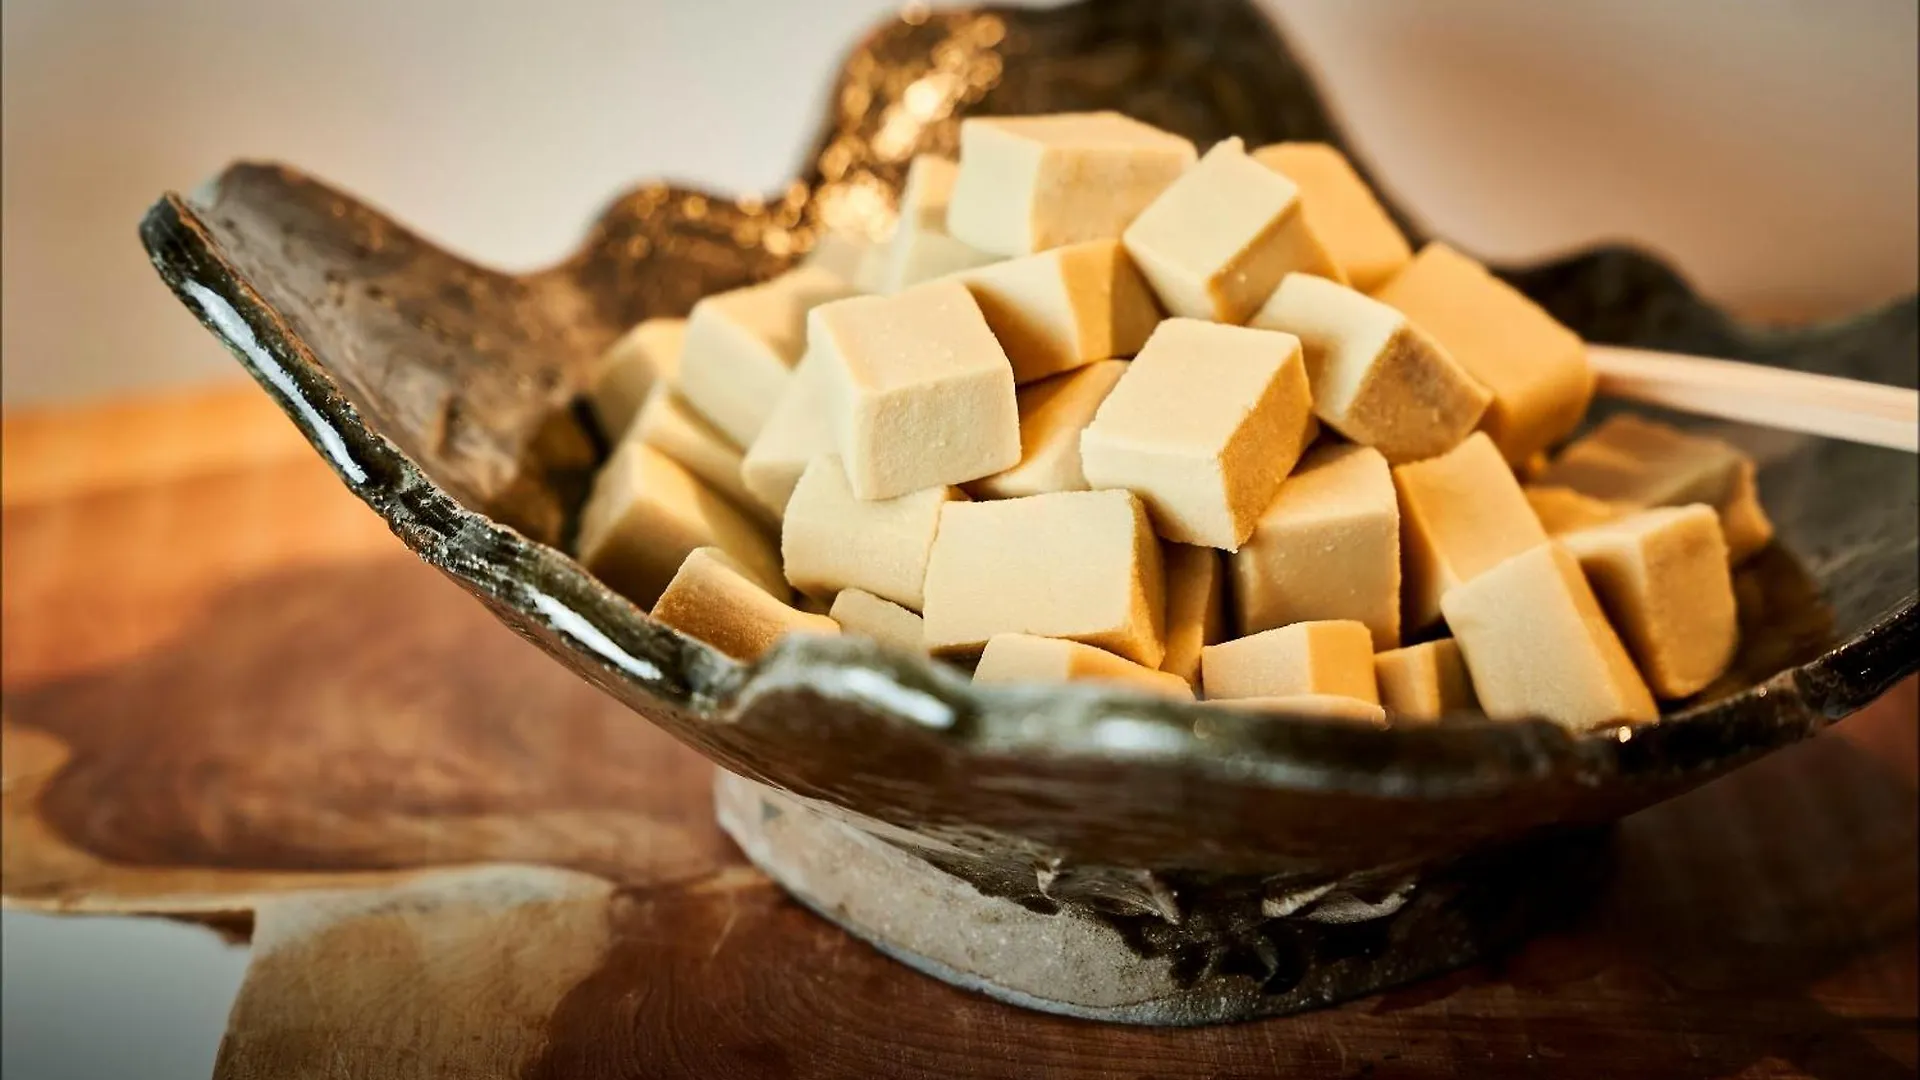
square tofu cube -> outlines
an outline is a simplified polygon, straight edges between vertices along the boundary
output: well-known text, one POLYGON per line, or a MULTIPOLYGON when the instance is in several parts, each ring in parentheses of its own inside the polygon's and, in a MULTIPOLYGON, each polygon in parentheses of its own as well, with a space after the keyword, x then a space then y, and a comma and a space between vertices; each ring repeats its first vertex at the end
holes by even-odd
POLYGON ((1124 235, 1125 246, 1167 311, 1177 316, 1237 324, 1245 322, 1289 272, 1297 271, 1345 280, 1306 221, 1295 184, 1245 155, 1241 140, 1232 137, 1216 145, 1133 220, 1124 235))
POLYGON ((659 318, 642 321, 614 342, 596 364, 587 393, 598 425, 609 442, 619 442, 655 384, 670 385, 676 380, 685 329, 685 319, 659 318))
POLYGON ((1456 642, 1450 637, 1375 654, 1374 667, 1382 703, 1395 718, 1416 721, 1434 721, 1449 713, 1475 710, 1478 706, 1468 673, 1456 642))
POLYGON ((1432 243, 1375 293, 1375 298, 1399 310, 1436 341, 1493 396, 1481 424, 1510 463, 1521 464, 1572 431, 1582 419, 1593 394, 1594 380, 1581 339, 1517 290, 1491 275, 1484 267, 1443 244, 1432 243))
POLYGON ((960 167, 947 216, 951 235, 981 250, 1012 258, 1085 241, 1118 238, 1137 215, 1195 160, 1195 149, 1189 141, 1113 112, 1021 117, 968 118, 960 126, 960 167))
POLYGON ((1299 186, 1308 222, 1355 289, 1370 293, 1407 263, 1413 254, 1407 240, 1360 176, 1340 151, 1324 143, 1280 143, 1258 149, 1250 156, 1286 176, 1299 186))
POLYGON ((996 634, 1012 632, 1079 640, 1148 666, 1157 666, 1163 658, 1164 583, 1160 549, 1141 503, 1125 491, 1059 492, 994 502, 951 502, 944 507, 926 579, 924 615, 929 648, 944 653, 976 653, 996 634))
POLYGON ((811 351, 802 357, 769 419, 743 457, 740 470, 742 483, 756 504, 778 520, 809 461, 834 450, 836 443, 831 415, 827 367, 811 351))
POLYGON ((1057 491, 1089 489, 1081 466, 1080 435, 1128 367, 1126 360, 1105 360, 1018 388, 1017 397, 1020 421, 1021 459, 1014 467, 965 485, 969 493, 979 498, 1011 498, 1057 491))
POLYGON ((830 618, 797 610, 764 591, 731 556, 716 548, 701 548, 689 553, 662 593, 651 614, 654 620, 695 638, 742 662, 755 661, 787 633, 839 634, 840 625, 830 618))
POLYGON ((652 446, 685 467, 703 482, 764 522, 773 520, 750 494, 742 482, 740 450, 687 406, 683 399, 666 384, 655 385, 628 429, 627 438, 652 446))
POLYGON ((1404 581, 1404 626, 1413 631, 1430 625, 1441 616, 1441 598, 1446 592, 1511 557, 1548 540, 1509 467, 1486 434, 1477 432, 1448 454, 1394 468, 1393 476, 1400 503, 1404 581))
POLYGON ((1492 398, 1488 391, 1462 369, 1448 353, 1398 311, 1359 292, 1315 275, 1290 273, 1250 320, 1250 326, 1293 334, 1300 339, 1312 389, 1315 416, 1348 439, 1378 450, 1394 463, 1431 457, 1451 449, 1475 429, 1492 398))
POLYGON ((1448 591, 1443 602, 1444 613, 1469 670, 1482 709, 1494 719, 1544 718, 1576 731, 1612 723, 1650 721, 1658 718, 1654 700, 1602 608, 1574 556, 1555 541, 1523 551, 1448 591))
POLYGON ((1139 664, 1093 646, 1069 640, 1014 633, 995 634, 986 644, 972 680, 980 684, 1082 681, 1103 682, 1142 689, 1160 695, 1191 701, 1193 694, 1190 684, 1180 677, 1139 664))
POLYGON ((1621 516, 1632 508, 1583 494, 1567 486, 1530 484, 1522 486, 1525 496, 1547 534, 1553 536, 1604 523, 1621 516))
POLYGON ((892 602, 858 589, 847 589, 836 595, 828 612, 846 634, 866 636, 888 646, 916 653, 925 652, 923 619, 917 613, 892 602))
POLYGON ((973 294, 1013 367, 1016 381, 1023 384, 1105 359, 1135 355, 1157 324, 1161 315, 1148 288, 1117 240, 1103 240, 1071 245, 973 270, 957 275, 973 294))
POLYGON ((1081 437, 1082 466, 1088 483, 1095 488, 1122 488, 1136 493, 1148 505, 1160 535, 1175 542, 1235 550, 1243 542, 1304 448, 1311 412, 1310 391, 1298 340, 1290 335, 1185 319, 1163 321, 1103 403, 1081 437))
POLYGON ((1348 620, 1297 623, 1210 646, 1202 650, 1202 683, 1209 699, 1289 696, 1307 694, 1339 695, 1377 704, 1379 700, 1373 668, 1372 635, 1364 625, 1348 620))
POLYGON ((1240 634, 1250 634, 1298 622, 1354 620, 1368 627, 1376 649, 1391 649, 1400 643, 1401 550, 1399 510, 1392 476, 1384 456, 1370 448, 1338 444, 1314 450, 1286 480, 1260 517, 1248 542, 1231 557, 1240 634))
POLYGON ((739 447, 751 445, 780 398, 806 343, 807 312, 817 305, 854 294, 853 287, 834 274, 819 267, 803 266, 765 283, 706 297, 694 305, 687 323, 678 388, 692 408, 739 447))
POLYGON ((1566 487, 1588 496, 1630 508, 1706 503, 1717 508, 1732 562, 1737 563, 1769 544, 1774 530, 1758 499, 1753 460, 1728 443, 1629 414, 1615 414, 1563 450, 1538 476, 1539 483, 1566 487))
POLYGON ((1728 668, 1738 643, 1736 606, 1726 545, 1717 515, 1704 503, 1642 511, 1560 537, 1562 544, 1574 555, 1653 693, 1663 699, 1684 698, 1701 690, 1728 668))
POLYGON ((829 412, 852 490, 860 500, 886 499, 929 488, 980 479, 1018 464, 1021 454, 1017 397, 1010 365, 965 286, 951 279, 926 283, 887 297, 857 297, 822 306, 810 316, 809 343, 827 369, 829 412))
POLYGON ((858 588, 916 611, 921 608, 928 561, 944 505, 965 496, 956 488, 945 486, 925 489, 889 499, 865 501, 854 498, 839 457, 826 454, 809 464, 787 506, 782 528, 782 551, 787 579, 798 591, 814 596, 830 596, 847 588, 858 588))
POLYGON ((1225 571, 1220 554, 1212 548, 1167 543, 1163 547, 1163 565, 1166 584, 1165 624, 1165 654, 1159 667, 1193 684, 1199 680, 1201 650, 1225 637, 1225 571))
POLYGON ((609 459, 599 473, 581 515, 576 552, 583 566, 615 590, 641 606, 651 606, 689 553, 698 547, 720 547, 765 589, 785 596, 786 588, 775 543, 750 518, 676 462, 647 444, 628 440, 609 459))
POLYGON ((891 293, 934 278, 999 261, 1001 257, 982 252, 950 236, 946 224, 948 206, 958 167, 952 160, 924 154, 915 157, 910 165, 901 198, 898 222, 888 248, 881 292, 891 293))

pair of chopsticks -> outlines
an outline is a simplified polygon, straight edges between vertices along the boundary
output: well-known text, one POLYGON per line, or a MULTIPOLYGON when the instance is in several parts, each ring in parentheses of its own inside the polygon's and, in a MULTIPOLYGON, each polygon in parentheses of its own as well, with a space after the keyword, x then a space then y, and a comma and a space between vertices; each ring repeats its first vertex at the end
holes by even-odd
POLYGON ((1621 347, 1589 345, 1588 358, 1597 376, 1597 394, 1696 414, 1910 452, 1920 452, 1920 391, 1752 364, 1621 347))

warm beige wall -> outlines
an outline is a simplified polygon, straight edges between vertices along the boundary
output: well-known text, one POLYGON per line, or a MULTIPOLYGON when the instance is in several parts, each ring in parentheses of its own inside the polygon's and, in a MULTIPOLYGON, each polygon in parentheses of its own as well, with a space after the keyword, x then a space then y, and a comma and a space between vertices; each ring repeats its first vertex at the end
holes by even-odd
MULTIPOLYGON (((162 188, 188 188, 232 156, 283 157, 356 189, 467 253, 522 267, 558 257, 599 202, 636 179, 668 174, 731 190, 769 190, 786 177, 811 133, 818 98, 838 53, 870 19, 897 6, 880 0, 546 0, 180 0, 4 0, 4 75, 4 393, 7 403, 78 397, 224 377, 237 371, 152 277, 132 232, 140 212, 162 188)), ((1397 193, 1440 232, 1493 258, 1529 258, 1601 237, 1630 237, 1666 250, 1712 294, 1754 310, 1834 313, 1914 289, 1916 253, 1916 6, 1909 0, 1367 0, 1272 0, 1301 50, 1325 71, 1324 86, 1397 193)))

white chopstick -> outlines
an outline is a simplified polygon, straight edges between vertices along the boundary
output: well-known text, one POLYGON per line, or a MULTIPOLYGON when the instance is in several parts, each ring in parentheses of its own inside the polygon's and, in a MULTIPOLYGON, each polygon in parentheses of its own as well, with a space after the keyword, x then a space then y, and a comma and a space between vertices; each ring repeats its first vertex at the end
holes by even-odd
POLYGON ((1598 379, 1597 393, 1685 412, 1911 452, 1920 452, 1920 392, 1873 383, 1752 364, 1621 347, 1589 345, 1587 354, 1598 379))

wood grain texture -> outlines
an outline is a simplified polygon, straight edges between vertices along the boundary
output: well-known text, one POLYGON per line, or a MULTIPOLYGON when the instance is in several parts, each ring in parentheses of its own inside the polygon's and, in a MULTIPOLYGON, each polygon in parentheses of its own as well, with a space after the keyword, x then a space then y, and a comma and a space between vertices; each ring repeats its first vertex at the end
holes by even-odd
MULTIPOLYGON (((712 824, 707 764, 520 641, 399 545, 310 455, 178 466, 108 483, 37 479, 30 498, 5 498, 0 660, 4 658, 4 890, 9 904, 121 911, 254 911, 256 953, 219 1062, 222 1077, 1105 1076, 1638 1077, 1910 1077, 1920 1065, 1915 683, 1819 737, 1624 823, 1617 876, 1595 907, 1512 958, 1328 1011, 1252 1024, 1176 1032, 1110 1027, 1023 1012, 927 979, 837 931, 747 868, 712 824)), ((192 429, 192 405, 169 404, 173 426, 192 429)))

